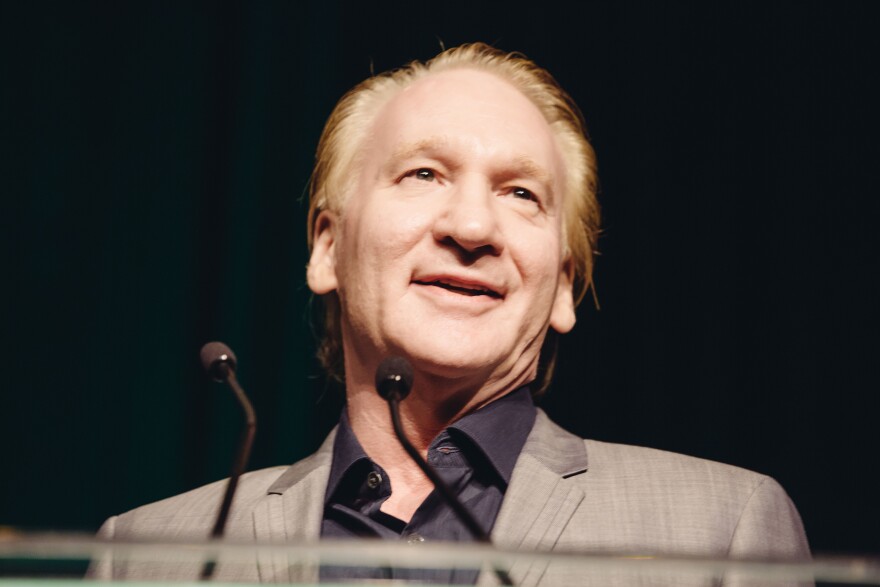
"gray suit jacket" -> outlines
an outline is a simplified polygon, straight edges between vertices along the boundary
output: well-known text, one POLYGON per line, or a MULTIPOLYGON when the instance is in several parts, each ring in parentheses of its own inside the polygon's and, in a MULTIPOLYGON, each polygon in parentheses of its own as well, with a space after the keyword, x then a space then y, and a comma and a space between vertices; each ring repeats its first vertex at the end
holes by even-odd
MULTIPOLYGON (((556 426, 541 410, 519 458, 491 535, 497 546, 517 549, 752 558, 781 557, 795 559, 809 559, 809 549, 798 513, 783 489, 771 478, 736 467, 657 450, 581 439, 556 426)), ((323 500, 331 464, 334 436, 333 432, 316 453, 288 468, 278 467, 249 473, 242 477, 226 530, 230 540, 288 541, 318 539, 323 515, 323 500)), ((111 539, 202 540, 209 535, 226 483, 218 482, 111 518, 102 526, 101 535, 111 539)), ((682 584, 684 580, 609 572, 588 580, 580 570, 556 564, 517 562, 510 572, 518 586, 601 583, 682 584)), ((254 565, 218 565, 216 578, 228 581, 271 582, 315 581, 318 567, 278 555, 259 557, 254 565)), ((95 563, 89 573, 96 577, 162 580, 195 579, 200 568, 190 563, 163 562, 114 564, 111 559, 95 563)), ((494 574, 483 572, 479 583, 494 584, 494 574)), ((714 584, 715 580, 693 576, 692 584, 714 584)))

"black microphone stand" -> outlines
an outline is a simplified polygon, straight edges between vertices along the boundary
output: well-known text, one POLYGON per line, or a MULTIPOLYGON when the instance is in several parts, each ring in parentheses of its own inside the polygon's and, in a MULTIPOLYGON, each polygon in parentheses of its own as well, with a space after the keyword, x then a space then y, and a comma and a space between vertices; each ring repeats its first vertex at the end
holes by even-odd
MULTIPOLYGON (((239 478, 243 473, 248 463, 256 431, 256 417, 255 412, 249 400, 237 380, 233 367, 228 362, 224 361, 214 365, 213 369, 219 380, 227 382, 234 393, 245 415, 245 425, 242 431, 239 446, 227 484, 223 500, 214 526, 210 534, 211 539, 220 539, 223 535, 239 478)), ((205 562, 201 571, 200 580, 206 581, 212 578, 216 565, 216 558, 205 562)))
MULTIPOLYGON (((464 524, 477 541, 491 545, 491 538, 452 492, 448 486, 433 468, 429 466, 418 451, 409 441, 404 432, 401 424, 399 411, 400 393, 394 388, 386 397, 389 406, 394 432, 406 452, 435 486, 445 501, 453 510, 456 515, 464 524)), ((494 566, 493 569, 501 584, 507 586, 514 586, 513 582, 506 570, 494 566)))

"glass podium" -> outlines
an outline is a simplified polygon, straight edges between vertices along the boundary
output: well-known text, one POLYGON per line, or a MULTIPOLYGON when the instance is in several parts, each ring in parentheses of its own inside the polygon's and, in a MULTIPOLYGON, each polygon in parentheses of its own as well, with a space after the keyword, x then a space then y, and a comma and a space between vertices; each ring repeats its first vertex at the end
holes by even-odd
MULTIPOLYGON (((0 532, 0 586, 58 587, 98 582, 134 585, 177 584, 197 584, 207 561, 217 561, 213 581, 229 584, 282 583, 301 585, 316 584, 320 565, 389 568, 449 569, 481 569, 478 585, 499 585, 494 568, 508 571, 515 585, 677 585, 880 585, 880 557, 817 557, 811 561, 734 560, 652 555, 648 553, 592 553, 511 551, 470 543, 419 543, 366 541, 330 541, 311 543, 161 542, 107 542, 88 535, 51 533, 31 534, 0 532)), ((414 584, 393 580, 379 580, 382 585, 414 584)), ((375 579, 361 584, 377 584, 375 579)))

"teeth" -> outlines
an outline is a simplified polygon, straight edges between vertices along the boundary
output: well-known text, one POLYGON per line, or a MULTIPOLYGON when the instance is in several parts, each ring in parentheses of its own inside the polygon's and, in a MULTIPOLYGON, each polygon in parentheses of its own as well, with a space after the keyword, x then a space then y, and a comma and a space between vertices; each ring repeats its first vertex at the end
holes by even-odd
POLYGON ((493 290, 478 286, 466 286, 454 284, 438 280, 430 283, 432 285, 467 295, 489 295, 494 297, 498 295, 493 290))
POLYGON ((488 292, 489 290, 481 287, 463 286, 441 281, 434 282, 439 285, 452 287, 458 289, 462 289, 479 292, 488 292))

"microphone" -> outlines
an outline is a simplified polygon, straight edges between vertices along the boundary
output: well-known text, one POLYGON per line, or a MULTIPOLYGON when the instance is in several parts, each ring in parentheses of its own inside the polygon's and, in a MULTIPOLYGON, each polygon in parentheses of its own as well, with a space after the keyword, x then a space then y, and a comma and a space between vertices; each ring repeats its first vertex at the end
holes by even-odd
POLYGON ((411 390, 413 382, 413 372, 411 364, 404 357, 390 356, 383 360, 377 369, 375 377, 375 383, 377 391, 381 397, 387 401, 395 400, 400 402, 407 397, 411 390))
POLYGON ((229 375, 230 370, 234 372, 237 365, 237 358, 230 348, 225 344, 218 341, 205 343, 200 352, 200 358, 203 366, 207 374, 216 382, 224 382, 229 375))
MULTIPOLYGON (((413 382, 413 370, 411 365, 405 358, 398 356, 390 356, 382 361, 376 371, 375 384, 378 394, 388 402, 394 431, 399 441, 407 453, 434 485, 444 500, 477 541, 491 545, 490 537, 437 473, 435 469, 429 465, 418 451, 410 442, 405 434, 400 420, 399 403, 409 395, 413 382)), ((495 567, 494 571, 502 585, 513 586, 512 580, 506 570, 495 567)))
MULTIPOLYGON (((245 415, 245 422, 222 503, 210 535, 213 540, 223 537, 226 524, 239 478, 246 468, 250 455, 256 430, 256 417, 253 408, 244 391, 238 383, 235 372, 237 360, 231 349, 223 343, 215 341, 205 344, 200 351, 200 358, 207 374, 216 382, 229 384, 245 415)), ((207 580, 212 577, 216 562, 212 560, 206 562, 202 569, 201 580, 207 580)))

